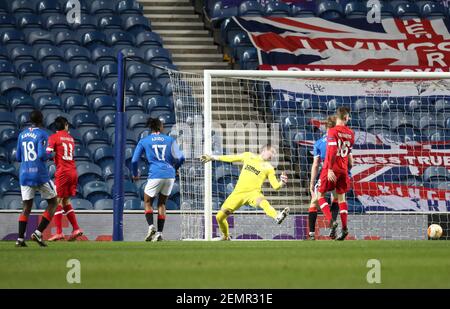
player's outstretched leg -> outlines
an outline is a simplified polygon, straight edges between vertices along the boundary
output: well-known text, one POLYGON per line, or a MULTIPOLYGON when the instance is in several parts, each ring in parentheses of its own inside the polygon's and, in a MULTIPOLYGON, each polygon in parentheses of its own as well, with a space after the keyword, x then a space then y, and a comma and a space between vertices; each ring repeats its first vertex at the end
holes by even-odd
POLYGON ((217 213, 216 218, 217 222, 219 226, 220 230, 222 234, 221 240, 230 240, 229 231, 229 226, 227 220, 227 218, 231 213, 232 212, 227 209, 222 209, 217 213))
POLYGON ((41 221, 38 227, 34 233, 32 234, 31 238, 36 242, 42 247, 46 247, 47 245, 44 241, 42 235, 42 233, 47 227, 51 221, 56 209, 57 205, 57 198, 55 197, 51 199, 47 199, 48 205, 42 216, 41 221))
POLYGON ((165 206, 168 196, 164 195, 160 193, 159 195, 158 204, 158 215, 157 228, 157 232, 154 238, 153 237, 153 241, 161 241, 163 240, 162 233, 163 231, 166 218, 166 206, 165 206))
POLYGON ((54 241, 63 240, 66 238, 65 237, 62 230, 62 219, 64 211, 62 205, 60 204, 58 204, 56 211, 53 217, 53 219, 56 229, 56 234, 55 234, 48 239, 48 241, 54 241))
POLYGON ((315 240, 315 228, 317 217, 317 208, 314 206, 310 206, 309 210, 308 208, 308 213, 309 231, 309 239, 311 240, 315 240))
POLYGON ((31 212, 32 204, 33 204, 33 200, 26 200, 28 201, 23 201, 23 210, 19 217, 18 222, 18 238, 15 245, 17 247, 27 247, 26 243, 25 242, 25 235, 27 224, 28 219, 31 212))
POLYGON ((343 239, 344 241, 348 234, 347 220, 348 218, 348 206, 346 202, 346 201, 339 203, 340 215, 342 223, 342 229, 341 234, 336 240, 342 241, 343 239))

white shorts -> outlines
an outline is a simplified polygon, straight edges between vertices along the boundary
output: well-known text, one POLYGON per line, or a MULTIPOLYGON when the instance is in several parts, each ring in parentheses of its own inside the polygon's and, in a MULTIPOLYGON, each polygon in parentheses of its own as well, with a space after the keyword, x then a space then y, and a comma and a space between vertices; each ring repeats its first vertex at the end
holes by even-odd
POLYGON ((172 190, 175 180, 176 179, 170 178, 168 179, 148 179, 147 183, 144 190, 145 194, 146 194, 152 198, 156 196, 156 194, 160 193, 166 196, 169 196, 172 190))
POLYGON ((25 201, 31 200, 35 198, 36 191, 39 191, 41 195, 42 199, 48 200, 53 198, 56 197, 56 192, 55 187, 52 181, 50 179, 50 181, 44 184, 37 186, 21 186, 21 190, 22 200, 25 201))

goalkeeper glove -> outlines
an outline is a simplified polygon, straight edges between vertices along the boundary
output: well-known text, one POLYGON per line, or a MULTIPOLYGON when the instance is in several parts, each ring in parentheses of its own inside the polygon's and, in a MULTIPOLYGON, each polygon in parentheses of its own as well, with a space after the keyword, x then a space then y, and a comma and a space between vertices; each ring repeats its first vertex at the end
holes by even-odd
POLYGON ((216 159, 215 156, 212 156, 204 154, 204 156, 203 154, 200 158, 200 160, 202 163, 206 163, 208 162, 216 159))
POLYGON ((280 179, 284 186, 285 185, 286 185, 288 181, 288 177, 286 173, 284 172, 283 172, 280 177, 280 179))

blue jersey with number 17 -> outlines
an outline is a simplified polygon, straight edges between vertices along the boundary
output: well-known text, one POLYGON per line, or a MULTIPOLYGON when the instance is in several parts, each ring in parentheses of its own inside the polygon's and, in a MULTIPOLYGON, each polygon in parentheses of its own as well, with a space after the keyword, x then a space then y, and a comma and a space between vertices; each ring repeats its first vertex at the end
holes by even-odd
POLYGON ((138 161, 143 151, 145 151, 147 159, 149 163, 149 170, 148 179, 164 179, 175 178, 175 168, 183 163, 185 157, 172 137, 162 134, 150 134, 150 135, 140 140, 134 152, 132 159, 132 174, 137 177, 138 161))
POLYGON ((46 151, 48 135, 43 129, 36 127, 28 127, 19 134, 17 144, 16 161, 21 162, 20 167, 19 178, 21 186, 38 186, 48 182, 50 178, 46 164, 48 157, 46 151))

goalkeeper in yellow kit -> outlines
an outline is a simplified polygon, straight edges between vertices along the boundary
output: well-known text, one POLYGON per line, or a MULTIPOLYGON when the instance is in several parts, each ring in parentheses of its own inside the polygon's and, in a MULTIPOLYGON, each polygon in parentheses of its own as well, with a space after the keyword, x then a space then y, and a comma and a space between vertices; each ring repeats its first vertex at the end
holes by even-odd
POLYGON ((289 212, 288 206, 282 212, 277 212, 270 204, 262 193, 262 186, 267 177, 272 187, 276 190, 287 184, 288 176, 283 172, 279 181, 276 179, 274 167, 269 162, 276 154, 276 150, 271 145, 267 145, 262 148, 260 155, 247 152, 237 155, 224 155, 218 156, 202 155, 200 159, 204 163, 214 160, 218 160, 224 162, 243 162, 243 166, 237 183, 233 191, 227 198, 216 216, 222 234, 222 240, 229 240, 229 229, 227 217, 244 205, 249 205, 262 208, 267 215, 271 217, 279 224, 285 219, 289 212))

